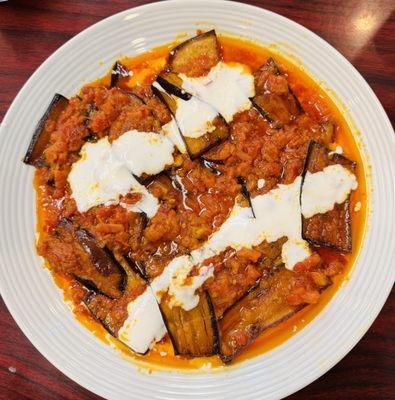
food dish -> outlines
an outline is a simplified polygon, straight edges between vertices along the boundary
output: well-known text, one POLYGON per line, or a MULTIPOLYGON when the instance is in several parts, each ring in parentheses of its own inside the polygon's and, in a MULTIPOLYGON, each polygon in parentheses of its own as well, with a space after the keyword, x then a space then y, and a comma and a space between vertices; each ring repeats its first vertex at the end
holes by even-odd
POLYGON ((350 107, 352 114, 363 134, 373 171, 381 171, 372 177, 375 190, 371 198, 385 204, 391 191, 390 135, 392 131, 386 118, 371 92, 356 72, 331 48, 308 31, 276 15, 241 5, 231 3, 191 1, 182 13, 182 21, 177 19, 168 30, 157 22, 171 19, 180 3, 168 1, 167 8, 147 7, 121 14, 76 38, 47 62, 32 79, 10 109, 2 129, 5 140, 2 150, 3 172, 13 170, 13 180, 4 179, 6 196, 3 200, 2 221, 8 221, 9 216, 21 215, 15 224, 3 223, 10 228, 1 233, 5 250, 2 255, 2 293, 10 310, 22 328, 40 351, 68 376, 99 394, 111 398, 121 398, 132 392, 138 396, 164 397, 169 395, 181 397, 187 393, 195 398, 208 394, 215 399, 231 394, 252 398, 258 394, 265 398, 279 398, 312 381, 340 359, 361 336, 367 328, 383 303, 393 279, 392 273, 386 266, 393 258, 393 250, 389 245, 386 224, 378 223, 392 218, 391 207, 375 208, 371 217, 369 235, 350 280, 339 292, 323 313, 311 323, 308 330, 304 330, 279 348, 265 355, 242 364, 240 368, 228 372, 226 382, 213 373, 199 378, 160 373, 154 381, 151 377, 133 373, 135 368, 121 360, 75 323, 45 273, 37 273, 41 264, 39 259, 33 266, 30 260, 35 259, 31 237, 33 230, 32 190, 25 183, 30 180, 27 170, 19 169, 21 152, 28 142, 28 137, 24 136, 23 145, 13 145, 14 141, 30 129, 47 105, 48 100, 56 90, 68 96, 76 92, 83 79, 91 80, 106 69, 120 52, 130 54, 130 37, 148 37, 141 24, 152 26, 148 42, 143 40, 133 45, 138 53, 142 42, 146 49, 172 40, 176 32, 186 31, 197 20, 210 20, 220 26, 221 31, 231 31, 239 35, 246 35, 267 43, 275 41, 287 42, 317 79, 324 79, 350 107), (339 336, 334 337, 329 327, 334 324, 342 328, 339 336), (47 84, 37 92, 35 85, 45 76, 47 84), (12 243, 22 242, 28 244, 17 252, 12 243), (64 56, 69 61, 60 68, 55 67, 64 56), (32 110, 24 118, 20 118, 20 110, 32 110), (104 68, 94 63, 98 58, 104 62, 104 68), (367 298, 373 299, 368 306, 360 299, 367 298), (325 69, 318 59, 326 58, 325 69), (25 291, 26 296, 17 295, 19 289, 25 291), (360 97, 364 99, 362 108, 359 102, 360 97), (379 264, 381 273, 375 273, 379 264), (50 334, 56 331, 56 340, 50 334), (30 286, 22 285, 27 279, 30 286), (213 14, 222 16, 213 19, 213 14), (195 397, 193 387, 198 391, 195 397))
POLYGON ((201 33, 176 45, 169 44, 167 54, 155 49, 134 59, 126 57, 116 62, 107 76, 85 85, 70 100, 57 93, 37 126, 24 159, 25 163, 36 167, 35 182, 37 197, 38 230, 37 249, 73 303, 77 315, 100 323, 103 328, 136 354, 160 353, 164 366, 168 359, 217 356, 228 364, 263 332, 276 325, 280 331, 292 316, 298 324, 300 310, 318 303, 323 292, 349 270, 363 233, 366 205, 363 166, 352 137, 339 112, 316 86, 303 81, 300 71, 281 68, 266 50, 234 38, 219 38, 213 30, 201 33), (151 64, 164 66, 159 72, 151 64), (351 161, 346 154, 359 161, 351 161))

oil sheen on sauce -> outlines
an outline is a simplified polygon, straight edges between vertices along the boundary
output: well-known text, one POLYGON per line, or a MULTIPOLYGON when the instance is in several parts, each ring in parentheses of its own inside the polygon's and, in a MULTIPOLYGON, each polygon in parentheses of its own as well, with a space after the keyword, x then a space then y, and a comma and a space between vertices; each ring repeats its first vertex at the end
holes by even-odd
MULTIPOLYGON (((336 144, 342 148, 345 156, 357 162, 358 167, 356 174, 358 182, 358 188, 352 193, 350 208, 352 215, 353 253, 345 256, 348 262, 347 268, 343 274, 335 277, 333 285, 324 291, 318 304, 308 306, 291 318, 278 326, 269 329, 264 332, 233 361, 233 365, 262 353, 269 351, 278 346, 304 327, 321 312, 342 284, 345 283, 359 252, 365 230, 367 194, 365 176, 362 159, 355 140, 344 117, 326 93, 316 82, 297 66, 281 55, 255 43, 231 37, 220 36, 219 39, 222 46, 224 62, 239 62, 248 65, 253 71, 260 67, 269 56, 273 56, 280 65, 284 66, 287 71, 287 77, 296 95, 307 112, 318 117, 328 116, 335 122, 337 127, 335 139, 336 144)), ((158 343, 154 349, 144 356, 137 355, 120 342, 110 336, 89 314, 83 307, 75 306, 74 313, 77 319, 101 340, 118 349, 125 358, 150 371, 157 369, 172 368, 185 370, 185 372, 200 369, 205 370, 207 366, 211 366, 211 370, 223 366, 222 362, 216 357, 189 359, 183 359, 174 355, 171 343, 167 340, 163 343, 158 343)), ((156 75, 164 68, 169 51, 178 43, 172 43, 154 49, 142 55, 132 58, 125 58, 120 61, 134 73, 127 83, 133 86, 141 82, 151 83, 156 75)), ((63 289, 65 300, 69 302, 71 298, 70 280, 58 274, 54 279, 58 286, 63 289)), ((45 208, 37 207, 38 222, 37 228, 40 233, 45 215, 45 208)), ((97 85, 108 85, 110 78, 110 72, 93 83, 97 85)), ((40 191, 36 190, 38 194, 37 204, 40 205, 40 191)))

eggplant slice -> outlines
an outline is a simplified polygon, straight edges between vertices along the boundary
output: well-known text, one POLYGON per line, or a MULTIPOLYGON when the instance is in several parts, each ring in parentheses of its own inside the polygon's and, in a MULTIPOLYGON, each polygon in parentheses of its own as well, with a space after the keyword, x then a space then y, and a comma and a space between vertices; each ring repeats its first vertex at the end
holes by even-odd
POLYGON ((129 76, 129 72, 127 68, 121 63, 118 61, 116 61, 113 66, 111 72, 110 88, 117 87, 118 83, 120 77, 124 77, 124 78, 129 76))
MULTIPOLYGON (((129 254, 124 256, 125 260, 133 271, 137 273, 142 279, 147 280, 148 280, 148 277, 146 273, 145 266, 141 263, 137 262, 131 258, 129 254)), ((143 213, 141 213, 145 215, 147 214, 143 213)))
POLYGON ((252 214, 255 219, 256 217, 254 210, 252 206, 251 197, 250 193, 247 187, 247 184, 245 179, 241 177, 237 177, 237 182, 240 186, 241 184, 241 193, 245 200, 247 200, 248 204, 251 209, 252 214))
MULTIPOLYGON (((336 204, 333 209, 324 214, 318 214, 310 218, 304 218, 302 215, 302 237, 313 245, 331 248, 341 252, 347 253, 352 251, 352 239, 351 226, 350 203, 349 198, 341 204, 336 204)), ((331 152, 323 145, 311 140, 308 149, 303 174, 303 179, 307 172, 313 173, 321 171, 329 165, 338 164, 342 165, 353 173, 355 173, 356 167, 356 163, 339 154, 331 152)))
POLYGON ((187 149, 191 159, 197 158, 222 142, 229 137, 229 128, 222 116, 218 115, 213 121, 213 125, 215 126, 215 130, 197 138, 184 137, 187 149))
POLYGON ((210 356, 218 353, 219 349, 218 332, 217 322, 214 310, 210 296, 207 291, 200 293, 200 300, 197 306, 193 309, 189 311, 185 311, 182 307, 175 306, 170 309, 165 297, 160 304, 160 309, 168 332, 174 348, 175 354, 190 357, 197 357, 210 356))
MULTIPOLYGON (((213 120, 214 130, 203 135, 197 138, 186 137, 180 129, 181 134, 187 149, 189 155, 191 159, 196 159, 212 148, 219 144, 229 137, 230 132, 227 123, 221 115, 219 115, 213 120)), ((173 96, 153 86, 153 91, 165 105, 166 105, 176 121, 177 102, 173 96)))
MULTIPOLYGON (((80 279, 76 279, 89 290, 83 301, 90 313, 111 335, 118 339, 118 333, 124 322, 124 318, 120 317, 122 310, 128 307, 124 297, 117 299, 113 299, 104 293, 90 286, 90 282, 85 282, 80 279)), ((125 271, 125 287, 124 296, 127 296, 138 288, 145 284, 146 280, 142 278, 139 272, 135 270, 135 266, 130 258, 119 256, 119 261, 120 267, 125 271)))
POLYGON ((60 238, 62 242, 72 246, 75 253, 79 255, 80 264, 78 269, 73 271, 73 274, 80 283, 85 282, 84 286, 102 293, 111 298, 119 298, 123 293, 125 286, 125 273, 124 269, 111 252, 105 247, 101 247, 94 238, 85 229, 76 229, 70 220, 63 218, 58 225, 55 232, 56 236, 60 238))
POLYGON ((220 61, 222 57, 220 45, 219 45, 215 30, 212 30, 196 36, 180 44, 171 51, 169 61, 169 68, 171 72, 177 73, 182 73, 190 77, 195 77, 203 75, 207 72, 220 61))
POLYGON ((25 156, 23 160, 25 164, 36 166, 45 166, 45 162, 43 155, 44 151, 49 144, 52 131, 49 129, 48 122, 51 121, 56 123, 62 113, 68 105, 69 101, 67 98, 59 94, 55 94, 52 100, 44 114, 38 123, 33 134, 32 138, 25 156))
POLYGON ((256 94, 251 100, 254 106, 258 111, 268 122, 274 128, 280 128, 284 125, 289 123, 295 119, 303 110, 298 100, 292 91, 284 75, 282 75, 278 67, 273 59, 269 58, 265 64, 255 73, 255 82, 256 94))
POLYGON ((116 337, 117 328, 114 322, 111 317, 111 306, 113 300, 101 293, 97 293, 94 291, 90 291, 84 299, 83 301, 85 305, 95 320, 99 322, 112 336, 116 337))
POLYGON ((176 96, 186 101, 190 99, 192 95, 186 92, 182 87, 182 80, 179 76, 174 73, 170 72, 164 72, 157 76, 157 81, 162 88, 168 93, 176 96))
POLYGON ((289 318, 305 306, 304 305, 292 306, 287 303, 287 296, 294 282, 294 272, 288 270, 283 267, 266 279, 262 279, 257 287, 250 292, 233 306, 226 311, 223 317, 219 322, 220 340, 220 356, 223 361, 227 363, 231 361, 242 349, 253 341, 260 333, 269 328, 277 325, 289 318))

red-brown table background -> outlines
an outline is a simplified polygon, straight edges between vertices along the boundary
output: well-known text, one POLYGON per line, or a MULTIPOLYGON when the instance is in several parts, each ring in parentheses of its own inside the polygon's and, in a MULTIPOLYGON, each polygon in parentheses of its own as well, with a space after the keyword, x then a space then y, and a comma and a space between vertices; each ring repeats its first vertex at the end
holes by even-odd
MULTIPOLYGON (((266 8, 292 19, 317 33, 335 47, 359 70, 378 96, 394 125, 395 118, 395 2, 391 0, 339 0, 321 1, 273 0, 265 1, 251 0, 242 2, 266 8)), ((76 34, 92 24, 110 15, 128 8, 151 2, 140 0, 27 0, 11 1, 0 3, 0 122, 19 90, 35 69, 54 51, 76 34)), ((293 400, 304 399, 395 399, 395 297, 393 293, 381 313, 369 331, 355 348, 336 366, 326 374, 308 387, 289 397, 293 400)), ((25 399, 46 400, 73 399, 99 399, 99 397, 84 389, 66 377, 41 356, 18 328, 1 299, 0 300, 0 399, 15 400, 25 399)))

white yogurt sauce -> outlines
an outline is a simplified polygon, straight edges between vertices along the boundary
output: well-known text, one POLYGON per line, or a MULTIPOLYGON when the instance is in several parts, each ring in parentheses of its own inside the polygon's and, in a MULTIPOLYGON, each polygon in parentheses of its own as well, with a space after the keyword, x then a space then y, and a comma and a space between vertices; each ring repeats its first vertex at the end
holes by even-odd
POLYGON ((247 66, 237 63, 228 63, 220 62, 212 68, 206 76, 191 78, 183 74, 178 74, 183 81, 182 88, 189 93, 196 96, 216 109, 224 118, 228 122, 232 121, 234 114, 251 108, 251 103, 249 99, 255 95, 254 80, 253 76, 247 66))
POLYGON ((112 151, 115 157, 119 159, 135 176, 140 176, 144 173, 151 175, 157 174, 163 170, 166 165, 171 165, 174 161, 173 155, 174 149, 174 143, 162 133, 159 134, 151 132, 141 132, 134 129, 123 134, 118 138, 112 142, 112 151))
POLYGON ((304 217, 309 218, 316 214, 325 213, 333 209, 334 205, 343 203, 347 198, 350 192, 358 187, 358 183, 356 177, 349 170, 338 164, 325 167, 322 171, 312 174, 307 171, 304 181, 301 199, 302 205, 302 212, 304 217))
POLYGON ((159 208, 159 203, 156 197, 149 193, 147 189, 142 185, 138 183, 131 189, 133 193, 141 193, 142 197, 137 203, 131 204, 120 202, 121 206, 129 211, 133 212, 138 213, 144 212, 148 218, 153 218, 157 212, 159 208))
POLYGON ((180 98, 174 97, 177 104, 176 114, 175 116, 180 130, 185 137, 197 138, 215 130, 213 120, 218 116, 218 112, 213 107, 197 98, 198 97, 192 97, 187 101, 180 98))
POLYGON ((151 282, 151 287, 159 303, 164 295, 167 291, 169 299, 168 305, 171 307, 175 306, 179 306, 188 311, 196 307, 199 301, 199 296, 194 293, 209 277, 213 276, 213 268, 206 266, 200 267, 198 276, 187 278, 194 265, 195 265, 202 261, 192 255, 184 255, 176 258, 169 263, 161 274, 151 282))
POLYGON ((158 134, 151 132, 139 132, 134 130, 125 133, 110 144, 107 137, 102 139, 95 143, 86 143, 82 148, 80 153, 81 157, 78 161, 74 163, 68 177, 68 181, 72 191, 72 196, 75 200, 79 211, 84 212, 95 206, 112 202, 118 203, 120 196, 124 195, 131 191, 135 193, 142 193, 142 200, 133 205, 122 204, 125 208, 137 212, 144 211, 150 218, 155 215, 159 206, 158 200, 148 192, 146 188, 137 181, 133 175, 140 176, 144 173, 151 174, 156 174, 162 171, 166 165, 170 165, 174 162, 173 153, 175 144, 163 134, 158 134))
POLYGON ((176 103, 176 108, 175 119, 179 129, 184 137, 197 138, 202 136, 216 129, 212 121, 218 116, 218 112, 210 105, 196 97, 192 96, 189 100, 184 100, 166 92, 158 82, 154 82, 153 85, 155 88, 171 97, 176 103))
POLYGON ((111 150, 111 145, 106 137, 95 143, 86 143, 82 148, 80 153, 81 157, 78 161, 74 163, 68 176, 68 181, 72 191, 72 196, 76 202, 78 210, 82 212, 86 211, 92 207, 105 203, 111 200, 117 201, 121 195, 128 193, 132 186, 139 182, 131 175, 127 167, 119 160, 114 155, 111 150))
POLYGON ((151 289, 148 286, 144 293, 139 296, 127 305, 128 316, 123 325, 118 332, 118 338, 135 352, 143 354, 149 349, 152 344, 162 339, 166 332, 166 329, 160 312, 159 307, 151 289))

